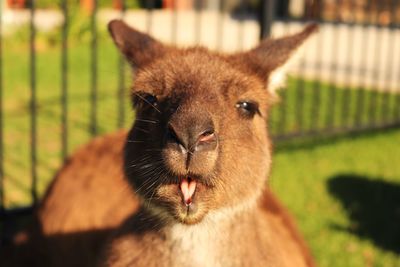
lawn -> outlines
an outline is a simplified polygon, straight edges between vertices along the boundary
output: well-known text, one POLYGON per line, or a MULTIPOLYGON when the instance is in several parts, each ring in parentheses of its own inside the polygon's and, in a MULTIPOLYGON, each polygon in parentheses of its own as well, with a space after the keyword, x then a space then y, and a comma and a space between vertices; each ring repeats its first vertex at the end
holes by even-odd
MULTIPOLYGON (((400 167, 398 163, 400 156, 400 129, 385 132, 364 134, 356 137, 345 137, 290 143, 277 144, 270 185, 294 214, 311 247, 319 266, 400 266, 399 224, 400 167)), ((365 125, 371 111, 379 120, 389 114, 388 119, 394 118, 394 95, 362 90, 364 99, 362 112, 358 115, 356 97, 362 91, 348 90, 328 84, 290 78, 287 90, 282 92, 282 103, 275 106, 271 117, 272 133, 288 133, 300 130, 324 129, 328 124, 336 127, 353 124, 361 113, 360 121, 365 125), (382 103, 387 98, 390 104, 385 112, 382 103), (343 114, 342 107, 348 106, 348 112, 343 114), (335 101, 331 100, 335 91, 335 101)), ((7 207, 16 207, 30 202, 29 84, 28 46, 23 43, 15 43, 6 40, 3 47, 4 85, 4 122, 5 194, 7 207)), ((50 47, 39 39, 37 59, 37 82, 38 164, 37 168, 39 193, 43 192, 62 161, 61 148, 61 101, 60 48, 56 46, 50 47)), ((68 149, 71 153, 77 146, 90 140, 91 106, 90 46, 89 42, 71 43, 69 51, 68 94, 68 149)), ((123 125, 128 128, 134 116, 127 101, 118 102, 118 56, 110 40, 102 37, 98 45, 97 112, 99 134, 109 132, 118 128, 118 112, 121 105, 126 115, 123 125)), ((125 70, 125 82, 128 88, 130 80, 129 71, 125 70)))
POLYGON ((294 214, 300 227, 311 247, 319 266, 400 266, 400 166, 398 162, 400 158, 400 129, 379 133, 372 133, 359 136, 325 140, 325 142, 311 142, 307 144, 291 146, 277 146, 274 161, 270 184, 273 189, 294 214))

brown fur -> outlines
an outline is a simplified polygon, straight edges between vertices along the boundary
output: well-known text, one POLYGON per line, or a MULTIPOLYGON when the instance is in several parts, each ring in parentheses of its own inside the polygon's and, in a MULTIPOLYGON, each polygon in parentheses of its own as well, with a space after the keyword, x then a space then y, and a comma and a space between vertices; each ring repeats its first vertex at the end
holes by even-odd
POLYGON ((200 47, 181 49, 165 46, 149 36, 130 28, 121 21, 112 21, 109 28, 115 43, 131 63, 136 72, 132 94, 136 109, 136 122, 129 133, 119 133, 96 139, 76 153, 59 173, 46 195, 37 213, 36 229, 31 230, 28 239, 20 244, 21 249, 33 243, 40 247, 42 257, 37 263, 42 266, 93 266, 97 263, 101 266, 312 266, 313 261, 305 244, 287 212, 264 186, 270 170, 271 152, 267 128, 268 111, 272 100, 272 92, 265 87, 273 71, 282 66, 297 47, 316 29, 313 25, 296 35, 276 40, 268 40, 248 52, 231 55, 222 55, 200 47), (181 180, 189 177, 198 183, 190 206, 185 205, 180 188, 181 180))
POLYGON ((137 200, 130 190, 124 178, 122 167, 123 146, 126 139, 126 132, 121 131, 110 135, 96 138, 88 144, 76 151, 59 172, 52 183, 35 215, 35 221, 28 230, 18 235, 13 247, 3 251, 1 259, 6 259, 10 261, 7 265, 3 262, 0 266, 53 266, 94 266, 105 238, 127 217, 137 209, 138 205, 137 200))

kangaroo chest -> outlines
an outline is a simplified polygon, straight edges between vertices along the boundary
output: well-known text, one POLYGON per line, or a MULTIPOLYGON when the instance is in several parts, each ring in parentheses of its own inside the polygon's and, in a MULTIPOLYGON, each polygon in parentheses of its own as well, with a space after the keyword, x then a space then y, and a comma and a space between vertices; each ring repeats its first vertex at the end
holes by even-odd
POLYGON ((172 266, 186 266, 190 267, 205 266, 213 266, 217 267, 222 266, 220 262, 224 261, 221 249, 221 246, 223 242, 224 234, 216 229, 201 224, 196 226, 177 225, 173 226, 168 234, 168 240, 170 251, 172 257, 170 257, 172 266))

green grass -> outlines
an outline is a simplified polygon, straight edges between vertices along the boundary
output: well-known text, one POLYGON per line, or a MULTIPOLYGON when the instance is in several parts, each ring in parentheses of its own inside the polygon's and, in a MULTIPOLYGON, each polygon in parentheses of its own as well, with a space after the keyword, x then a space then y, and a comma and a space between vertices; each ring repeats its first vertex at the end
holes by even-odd
POLYGON ((326 83, 315 81, 309 81, 300 79, 288 78, 287 90, 281 91, 281 101, 273 108, 271 117, 272 133, 277 134, 301 131, 321 130, 329 128, 343 129, 350 128, 358 123, 359 126, 367 126, 374 123, 377 125, 392 121, 399 121, 400 117, 399 109, 394 108, 400 103, 395 103, 398 94, 390 92, 378 92, 369 88, 346 88, 326 83), (283 109, 285 112, 284 121, 282 115, 283 109), (362 99, 361 104, 356 100, 362 99))
POLYGON ((310 245, 317 260, 319 266, 400 266, 400 256, 394 252, 400 250, 399 235, 400 216, 398 212, 400 208, 400 166, 397 161, 400 157, 400 130, 394 130, 383 133, 329 140, 323 144, 313 143, 305 146, 277 148, 274 159, 273 169, 270 182, 272 188, 280 198, 294 214, 301 229, 310 245), (382 189, 381 182, 388 184, 390 189, 382 189), (348 195, 342 192, 351 184, 357 186, 348 188, 348 195), (390 236, 397 239, 394 245, 390 243, 390 236), (379 240, 379 236, 384 236, 389 235, 387 240, 379 240), (364 213, 361 221, 355 214, 364 213), (362 226, 366 224, 374 224, 369 229, 362 226))
MULTIPOLYGON (((28 58, 27 47, 15 47, 6 41, 4 49, 8 53, 4 53, 3 61, 4 67, 4 144, 6 205, 11 207, 27 203, 31 200, 27 192, 30 185, 30 160, 29 155, 30 141, 29 137, 30 123, 29 101, 30 97, 29 86, 29 63, 28 58)), ((45 48, 42 52, 39 48, 36 67, 37 71, 37 126, 38 165, 39 191, 43 192, 54 172, 61 164, 61 104, 61 83, 60 66, 61 62, 59 50, 55 48, 49 49, 45 48)), ((89 133, 91 106, 89 100, 91 92, 90 79, 90 48, 88 44, 83 43, 72 47, 69 51, 68 98, 69 151, 73 150, 80 144, 87 142, 91 137, 89 133)), ((99 44, 97 107, 98 129, 99 134, 109 132, 117 128, 118 103, 118 56, 111 42, 103 42, 99 44)), ((132 112, 125 100, 124 105, 126 116, 126 128, 132 120, 132 112)), ((131 78, 126 75, 125 80, 128 85, 131 78)))
MULTIPOLYGON (((349 202, 337 191, 332 191, 329 186, 332 182, 343 176, 351 178, 362 177, 367 181, 386 181, 394 186, 400 184, 400 167, 398 163, 400 156, 400 130, 383 133, 366 135, 354 139, 350 138, 329 139, 325 142, 315 142, 278 145, 276 153, 270 182, 272 187, 297 218, 301 229, 304 233, 320 266, 400 266, 400 257, 387 247, 368 236, 368 231, 360 232, 362 224, 354 214, 354 205, 362 206, 363 202, 358 199, 349 202)), ((14 207, 30 203, 30 177, 29 102, 29 74, 28 47, 22 42, 15 43, 6 39, 3 49, 4 83, 4 129, 5 187, 7 207, 14 207)), ((301 130, 324 129, 328 123, 335 127, 339 127, 346 123, 351 126, 357 119, 356 98, 359 90, 347 90, 327 84, 290 78, 287 90, 283 92, 282 103, 273 108, 271 119, 273 133, 290 132, 301 130), (349 113, 345 116, 341 111, 344 104, 343 99, 349 99, 349 113), (303 114, 297 112, 298 99, 303 97, 303 114), (317 89, 319 93, 319 106, 314 107, 314 97, 317 89), (286 111, 285 123, 282 127, 282 106, 286 111), (336 101, 332 102, 332 91, 336 96, 336 101)), ((42 194, 62 161, 61 154, 61 105, 60 47, 56 45, 49 47, 47 43, 38 41, 37 78, 38 166, 39 190, 42 194)), ((71 42, 69 51, 68 98, 69 152, 92 138, 89 133, 90 123, 90 47, 88 42, 71 42)), ((118 128, 118 55, 110 40, 101 37, 99 44, 98 59, 98 98, 97 113, 99 134, 109 132, 118 128)), ((394 95, 390 95, 371 91, 363 91, 364 102, 360 120, 362 124, 367 124, 368 115, 372 110, 379 123, 387 113, 389 120, 394 119, 394 95), (389 95, 390 104, 387 112, 383 112, 381 102, 389 95), (370 108, 375 100, 377 109, 370 108)), ((129 127, 134 115, 129 108, 129 103, 125 100, 123 107, 126 113, 125 128, 129 127)), ((125 79, 127 87, 130 82, 128 69, 125 79)))

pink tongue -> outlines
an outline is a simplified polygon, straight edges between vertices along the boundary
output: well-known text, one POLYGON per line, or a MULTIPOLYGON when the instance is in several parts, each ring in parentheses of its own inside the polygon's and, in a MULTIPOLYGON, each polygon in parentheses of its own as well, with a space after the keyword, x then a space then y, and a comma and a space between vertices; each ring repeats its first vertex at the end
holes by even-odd
POLYGON ((196 188, 196 184, 197 184, 195 180, 190 180, 190 181, 186 178, 184 178, 181 183, 180 186, 184 199, 185 204, 189 205, 192 201, 191 199, 193 195, 196 188))

